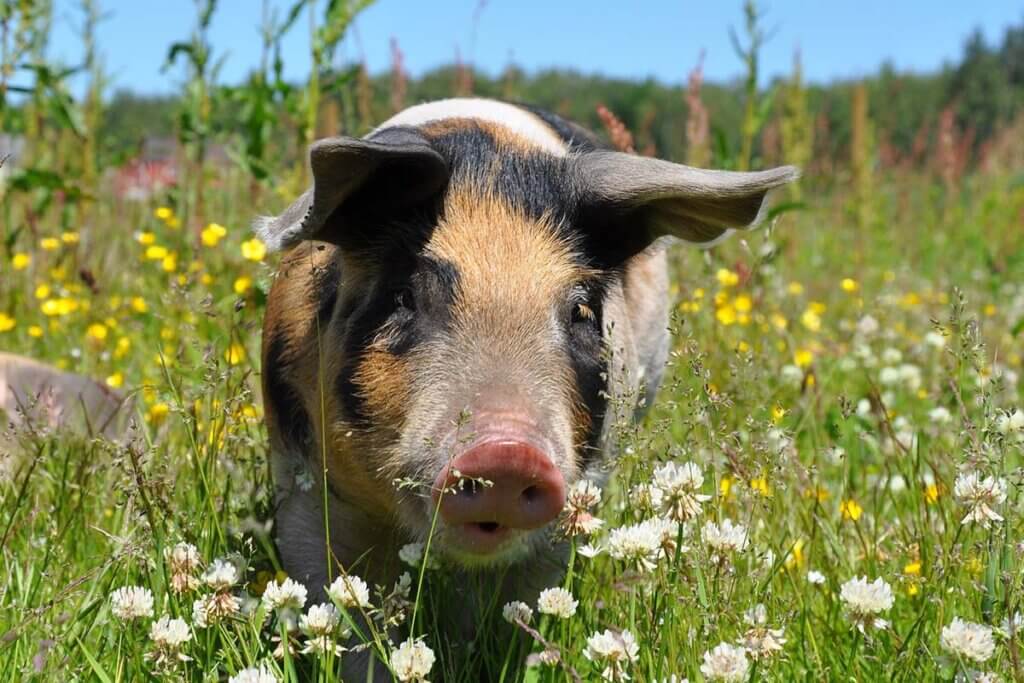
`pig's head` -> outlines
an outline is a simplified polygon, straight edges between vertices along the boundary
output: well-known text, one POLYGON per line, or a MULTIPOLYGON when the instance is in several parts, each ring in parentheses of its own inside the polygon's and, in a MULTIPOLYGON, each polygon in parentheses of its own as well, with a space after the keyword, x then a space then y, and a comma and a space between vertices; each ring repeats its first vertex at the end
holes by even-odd
POLYGON ((712 172, 601 149, 585 140, 546 150, 496 125, 456 118, 415 128, 387 127, 365 139, 335 138, 319 141, 310 149, 314 186, 280 216, 262 221, 259 233, 272 248, 295 248, 278 280, 309 267, 300 304, 270 302, 266 366, 268 413, 276 412, 284 448, 303 452, 316 472, 321 452, 325 456, 332 495, 396 522, 414 537, 425 538, 436 518, 437 548, 468 564, 489 564, 519 557, 546 538, 543 532, 562 512, 568 487, 595 468, 611 418, 610 406, 625 390, 632 345, 622 279, 631 262, 662 235, 704 245, 757 220, 767 191, 795 177, 793 168, 751 173, 712 172), (303 374, 302 362, 316 369, 303 374))

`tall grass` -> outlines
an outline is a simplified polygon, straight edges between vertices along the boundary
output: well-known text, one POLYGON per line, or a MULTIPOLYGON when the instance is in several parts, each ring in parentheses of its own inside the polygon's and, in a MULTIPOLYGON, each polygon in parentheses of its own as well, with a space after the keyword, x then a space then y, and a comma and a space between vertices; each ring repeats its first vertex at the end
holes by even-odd
MULTIPOLYGON (((579 602, 570 618, 519 610, 510 623, 486 576, 459 574, 406 548, 409 579, 392 586, 369 586, 366 603, 341 597, 340 623, 318 642, 308 605, 290 611, 271 599, 285 583, 274 540, 271 487, 258 387, 259 326, 275 262, 248 233, 254 184, 264 190, 265 211, 292 198, 300 183, 285 167, 310 131, 313 90, 283 84, 274 55, 298 12, 317 8, 300 2, 281 22, 267 16, 263 74, 239 91, 204 85, 209 102, 248 103, 233 164, 192 163, 176 187, 139 203, 114 194, 110 176, 98 171, 94 192, 55 155, 26 160, 1 187, 0 347, 95 377, 134 399, 133 425, 118 443, 23 422, 0 437, 0 680, 129 680, 157 677, 220 680, 261 665, 279 680, 338 680, 338 660, 376 656, 398 673, 393 656, 405 640, 418 639, 434 653, 431 680, 631 680, 965 680, 1020 679, 1021 517, 1020 333, 1024 327, 1024 256, 1019 235, 1024 189, 1006 172, 929 175, 873 167, 869 135, 854 150, 854 188, 824 193, 813 180, 802 188, 806 209, 782 214, 775 225, 707 252, 673 250, 673 346, 663 386, 642 424, 618 424, 612 476, 592 514, 604 522, 594 534, 573 536, 569 568, 561 584, 579 602), (871 614, 843 586, 858 576, 882 580, 892 591, 892 603, 871 614), (153 593, 152 615, 128 620, 113 592, 128 585, 153 593), (665 516, 673 523, 653 548, 628 549, 629 528, 665 516), (694 463, 687 484, 699 511, 673 500, 669 464, 694 463), (160 616, 182 619, 188 639, 179 644, 153 625, 160 616), (953 618, 979 624, 969 648, 953 618), (288 135, 270 135, 269 120, 286 121, 288 135), (222 601, 223 619, 208 608, 211 597, 222 601), (344 628, 362 633, 353 641, 340 637, 344 628), (467 610, 481 625, 467 632, 467 610)), ((4 118, 22 127, 34 147, 60 140, 76 113, 52 68, 4 118)), ((808 126, 797 75, 786 95, 788 127, 808 126)), ((46 22, 48 13, 29 3, 7 22, 46 22)), ((791 131, 783 149, 808 153, 810 132, 791 131)), ((611 135, 625 145, 630 131, 606 109, 611 135)), ((354 6, 334 4, 324 9, 346 28, 354 6)), ((2 84, 25 82, 12 61, 1 66, 2 84)), ((22 65, 32 46, 4 44, 22 65)), ((360 567, 349 567, 342 579, 354 591, 360 567)), ((396 77, 392 105, 404 104, 404 85, 396 77)), ((870 130, 866 102, 857 103, 861 125, 870 130)), ((405 74, 395 46, 395 73, 405 74)))

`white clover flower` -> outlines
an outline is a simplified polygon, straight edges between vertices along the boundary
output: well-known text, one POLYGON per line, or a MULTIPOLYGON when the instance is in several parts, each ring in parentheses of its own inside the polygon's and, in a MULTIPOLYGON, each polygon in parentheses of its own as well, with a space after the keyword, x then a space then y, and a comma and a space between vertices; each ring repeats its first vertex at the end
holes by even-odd
POLYGON ((328 596, 344 608, 353 609, 361 608, 365 609, 371 607, 369 587, 364 580, 357 576, 350 574, 338 576, 327 590, 328 596))
POLYGON ((983 528, 987 528, 991 522, 1002 522, 1003 518, 993 510, 993 506, 1000 505, 1005 501, 1007 493, 1007 485, 1005 479, 992 476, 983 478, 976 471, 959 474, 954 485, 954 495, 963 504, 969 508, 967 515, 962 519, 962 524, 973 522, 980 524, 983 528))
POLYGON ((874 335, 880 328, 878 321, 870 315, 865 315, 857 322, 856 329, 859 335, 867 337, 874 335))
POLYGON ((703 528, 703 539, 710 549, 718 553, 742 552, 748 545, 748 536, 747 529, 741 524, 735 524, 728 518, 722 520, 721 524, 716 524, 710 520, 706 522, 703 528))
POLYGON ((969 659, 979 663, 987 661, 994 654, 995 646, 992 629, 983 625, 963 620, 957 617, 953 619, 949 626, 943 627, 940 640, 942 647, 953 655, 969 659))
POLYGON ((300 618, 299 626, 303 631, 313 635, 327 635, 333 633, 340 621, 340 612, 332 605, 324 603, 311 606, 304 615, 300 618))
POLYGON ((670 462, 656 468, 653 474, 652 484, 662 492, 662 507, 669 516, 680 522, 686 521, 700 514, 702 503, 710 500, 710 496, 699 493, 704 480, 701 470, 694 462, 680 463, 670 462))
POLYGON ((782 650, 786 640, 783 636, 785 630, 767 628, 767 610, 763 604, 759 604, 745 612, 744 620, 751 628, 747 630, 740 641, 740 645, 745 648, 752 659, 756 661, 769 658, 782 650))
POLYGON ((886 386, 891 386, 900 382, 900 373, 898 368, 889 366, 885 366, 879 372, 879 383, 886 386))
POLYGON ((1014 436, 1024 434, 1024 413, 1019 409, 1015 409, 1012 413, 1007 412, 1000 416, 997 421, 997 429, 1001 434, 1014 436))
POLYGON ((236 674, 228 679, 228 683, 278 683, 278 679, 264 664, 257 668, 248 668, 241 670, 236 674))
POLYGON ((625 669, 628 664, 638 661, 639 647, 634 636, 627 630, 617 632, 607 629, 602 632, 596 632, 588 638, 584 654, 588 660, 605 665, 601 675, 604 680, 613 681, 622 681, 629 680, 629 676, 625 669))
POLYGON ((870 626, 881 629, 888 626, 888 622, 875 616, 891 608, 894 601, 894 596, 889 584, 881 578, 877 578, 874 582, 868 582, 867 577, 854 577, 841 586, 840 595, 857 627, 863 632, 865 627, 870 626))
POLYGON ((117 588, 111 595, 111 609, 114 616, 123 621, 152 617, 154 601, 153 594, 148 588, 135 586, 117 588))
POLYGON ((882 361, 890 365, 896 365, 902 362, 903 356, 902 352, 898 349, 890 347, 882 351, 882 361))
POLYGON ((663 500, 663 494, 661 489, 651 483, 642 483, 634 486, 631 490, 629 495, 630 503, 639 510, 652 512, 661 509, 663 500))
POLYGON ((150 630, 150 638, 159 646, 174 648, 178 648, 182 645, 190 640, 192 636, 187 623, 181 619, 163 616, 152 624, 150 630))
POLYGON ((1002 622, 999 631, 1001 636, 1007 638, 1019 636, 1024 629, 1024 614, 1018 611, 1007 617, 1002 622))
POLYGON ((899 366, 898 370, 899 374, 899 379, 906 387, 908 391, 915 392, 921 387, 922 381, 921 371, 919 367, 913 364, 905 364, 899 366))
POLYGON ((808 582, 814 585, 821 585, 826 582, 826 578, 820 571, 814 570, 810 570, 807 574, 807 578, 808 582))
POLYGON ((703 663, 700 667, 701 672, 708 681, 722 681, 726 683, 741 683, 747 681, 750 665, 746 650, 742 647, 736 646, 723 642, 711 650, 704 653, 703 658, 703 663))
MULTIPOLYGON (((302 652, 323 655, 330 653, 339 655, 344 651, 343 647, 337 644, 335 637, 335 633, 340 621, 340 612, 332 605, 325 603, 311 606, 305 614, 300 617, 299 627, 308 637, 302 652)), ((340 633, 341 637, 347 637, 348 633, 340 633)))
POLYGON ((600 544, 587 543, 577 546, 576 553, 584 558, 591 559, 602 553, 604 549, 600 544))
POLYGON ((570 487, 567 493, 566 506, 572 510, 585 512, 594 508, 600 504, 602 496, 602 491, 600 487, 592 481, 584 479, 576 482, 570 487))
POLYGON ((771 450, 776 453, 780 453, 789 449, 792 445, 792 439, 784 430, 777 428, 770 428, 766 434, 766 443, 771 450))
POLYGON ((606 546, 609 553, 613 558, 631 563, 642 571, 649 571, 655 569, 660 555, 661 555, 663 538, 661 529, 646 523, 639 523, 611 530, 606 541, 606 546))
POLYGON ((570 618, 575 614, 578 605, 578 601, 574 599, 572 593, 560 587, 546 588, 539 595, 537 606, 539 612, 560 618, 570 618))
POLYGON ((944 335, 934 330, 925 334, 923 341, 926 345, 936 349, 943 349, 946 345, 946 339, 944 335))
POLYGON ((217 623, 223 619, 237 614, 240 609, 240 600, 229 592, 220 592, 201 597, 193 602, 192 613, 194 625, 199 628, 204 628, 211 624, 217 623))
POLYGON ((782 367, 780 373, 780 377, 783 383, 793 387, 798 388, 803 384, 804 378, 804 371, 798 366, 794 364, 787 364, 782 367))
POLYGON ((433 651, 420 640, 406 640, 396 649, 392 651, 390 660, 392 669, 400 681, 424 681, 433 666, 435 659, 433 651))
POLYGON ((945 407, 940 406, 929 411, 928 416, 933 423, 940 424, 944 424, 950 422, 952 418, 951 412, 945 407))
POLYGON ((238 581, 240 577, 238 569, 232 562, 222 559, 215 559, 207 569, 203 576, 203 581, 212 589, 219 592, 228 590, 238 581))
POLYGON ((283 582, 279 583, 275 580, 268 582, 262 597, 264 605, 269 609, 274 609, 280 611, 291 610, 298 611, 304 607, 307 596, 307 589, 301 584, 290 578, 285 578, 283 582))
POLYGON ((168 664, 174 660, 183 661, 189 661, 190 658, 180 652, 182 646, 190 640, 192 635, 188 625, 181 619, 163 616, 152 624, 150 630, 150 638, 154 644, 154 651, 146 656, 160 665, 168 664))
POLYGON ((414 567, 418 567, 423 557, 425 547, 425 543, 416 542, 403 545, 399 550, 398 554, 401 561, 410 566, 414 567))
POLYGON ((194 545, 184 542, 180 542, 172 547, 165 549, 165 557, 168 563, 171 576, 171 589, 176 593, 191 591, 198 587, 200 581, 194 576, 201 563, 201 558, 197 549, 194 545))
POLYGON ((508 622, 513 623, 517 620, 527 624, 532 620, 533 612, 529 605, 521 601, 512 601, 504 605, 502 612, 503 618, 508 622))

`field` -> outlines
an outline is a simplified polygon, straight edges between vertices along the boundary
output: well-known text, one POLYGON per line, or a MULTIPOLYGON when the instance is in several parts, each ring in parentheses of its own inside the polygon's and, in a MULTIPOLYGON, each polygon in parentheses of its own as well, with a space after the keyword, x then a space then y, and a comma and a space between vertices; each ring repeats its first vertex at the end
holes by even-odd
MULTIPOLYGON (((673 350, 663 386, 643 424, 619 426, 620 455, 597 505, 576 510, 604 521, 598 530, 573 536, 573 558, 563 583, 574 609, 554 597, 505 619, 502 605, 490 605, 471 643, 445 638, 453 587, 446 567, 409 549, 409 582, 369 588, 365 601, 338 592, 340 612, 305 605, 290 593, 276 554, 266 436, 259 394, 260 322, 278 258, 248 232, 253 215, 281 209, 305 183, 301 169, 270 182, 248 166, 189 158, 174 186, 139 201, 116 194, 111 176, 74 167, 91 191, 70 200, 68 178, 18 175, 0 189, 0 348, 99 379, 134 401, 131 424, 118 442, 23 423, 0 438, 0 680, 338 680, 338 663, 361 647, 342 637, 360 611, 371 616, 363 650, 389 662, 396 680, 875 681, 1024 680, 1021 486, 1024 445, 1024 345, 1024 179, 1012 169, 972 170, 943 178, 912 168, 865 169, 854 153, 853 167, 806 174, 799 203, 782 193, 783 209, 769 225, 705 252, 673 246, 673 350), (151 600, 116 592, 133 585, 151 593, 151 600), (413 629, 390 641, 383 624, 413 629), (419 671, 426 653, 408 640, 430 649, 433 665, 419 671), (262 666, 266 679, 239 672, 262 666)), ((56 126, 38 138, 64 150, 78 149, 56 126)))

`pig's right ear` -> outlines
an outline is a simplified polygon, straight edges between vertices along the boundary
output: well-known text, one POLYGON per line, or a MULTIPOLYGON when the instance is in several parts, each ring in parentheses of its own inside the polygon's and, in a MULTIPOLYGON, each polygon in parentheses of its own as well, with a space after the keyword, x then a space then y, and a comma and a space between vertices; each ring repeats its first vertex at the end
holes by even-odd
POLYGON ((310 162, 314 185, 278 216, 258 218, 253 228, 270 250, 287 249, 304 240, 338 241, 344 228, 334 217, 342 212, 347 203, 371 187, 381 190, 372 194, 393 206, 419 201, 435 193, 447 182, 448 170, 445 160, 417 131, 392 127, 367 138, 333 137, 317 141, 310 147, 310 162))

